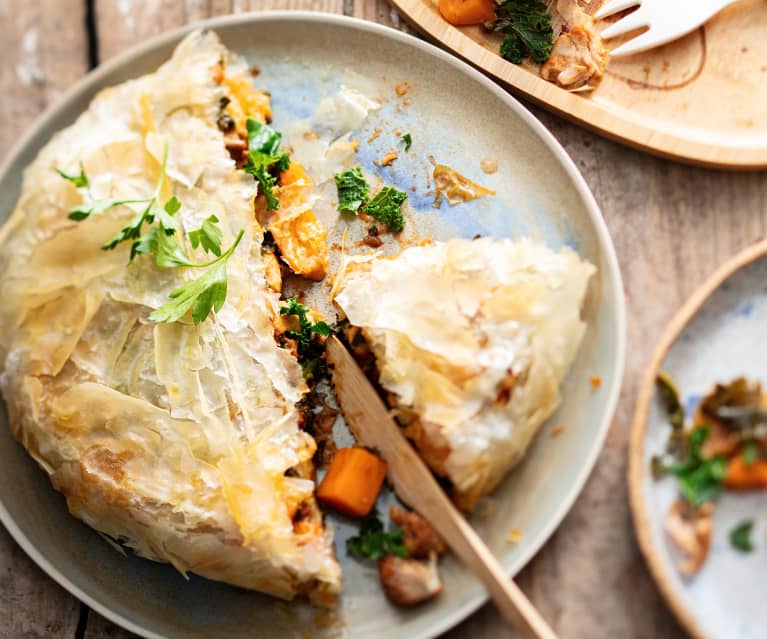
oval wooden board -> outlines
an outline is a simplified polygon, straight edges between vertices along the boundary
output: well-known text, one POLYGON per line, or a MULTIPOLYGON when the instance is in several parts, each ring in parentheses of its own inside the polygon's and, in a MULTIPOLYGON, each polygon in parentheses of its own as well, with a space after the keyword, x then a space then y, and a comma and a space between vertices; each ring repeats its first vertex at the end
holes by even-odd
MULTIPOLYGON (((702 28, 680 40, 652 51, 610 61, 602 85, 592 93, 570 93, 540 78, 536 68, 510 64, 497 54, 500 40, 497 35, 485 33, 480 27, 454 28, 439 15, 435 0, 391 0, 403 15, 426 35, 505 84, 513 91, 544 107, 610 138, 654 154, 690 163, 722 168, 741 169, 767 168, 767 55, 767 8, 762 0, 746 0, 726 10, 702 28)), ((589 12, 594 12, 601 4, 601 0, 591 0, 589 12)))
MULTIPOLYGON (((681 591, 675 568, 657 542, 657 536, 654 532, 654 515, 651 502, 645 489, 649 467, 648 457, 653 451, 645 450, 652 404, 655 397, 656 378, 677 339, 684 338, 684 332, 719 289, 742 269, 767 256, 767 240, 762 240, 739 253, 721 266, 694 292, 668 324, 655 348, 641 384, 632 426, 629 449, 628 478, 630 504, 635 529, 640 548, 658 588, 669 606, 693 639, 714 639, 714 635, 705 632, 699 619, 701 607, 691 606, 681 591)), ((720 573, 712 578, 727 585, 727 576, 720 573)), ((732 618, 733 612, 728 610, 724 615, 728 620, 732 618)), ((718 315, 716 322, 726 321, 718 315)), ((727 561, 733 561, 735 557, 729 557, 727 561)))

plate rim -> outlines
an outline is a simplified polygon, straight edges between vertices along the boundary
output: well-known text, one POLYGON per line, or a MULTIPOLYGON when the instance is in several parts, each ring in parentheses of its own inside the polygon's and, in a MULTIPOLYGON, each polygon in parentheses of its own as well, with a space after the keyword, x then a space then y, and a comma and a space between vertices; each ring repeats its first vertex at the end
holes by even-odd
MULTIPOLYGON (((536 555, 560 525, 580 494, 597 461, 615 414, 624 376, 627 345, 627 312, 622 275, 613 243, 599 205, 580 171, 554 135, 513 96, 463 60, 436 46, 403 32, 384 25, 345 15, 306 10, 272 10, 243 12, 196 21, 161 33, 123 51, 88 72, 45 109, 10 150, 0 165, 0 183, 4 180, 25 148, 41 131, 49 120, 56 116, 78 97, 94 93, 95 86, 107 75, 129 66, 135 60, 153 49, 174 44, 190 32, 197 30, 214 30, 240 24, 267 23, 271 21, 317 22, 364 31, 388 38, 398 44, 415 47, 449 64, 493 93, 522 120, 552 153, 571 181, 582 201, 592 222, 603 261, 602 269, 611 275, 616 307, 614 330, 616 337, 614 358, 615 376, 610 382, 604 411, 595 440, 583 466, 566 492, 558 510, 526 553, 511 560, 508 553, 499 560, 506 573, 513 577, 536 555)), ((71 594, 110 621, 146 639, 169 639, 164 635, 147 629, 111 609, 86 593, 55 567, 34 547, 17 525, 0 498, 0 521, 23 550, 45 573, 71 594)), ((473 576, 476 584, 474 594, 470 593, 465 603, 453 609, 440 620, 409 639, 431 639, 447 631, 465 619, 489 600, 487 595, 473 576)))
POLYGON ((650 406, 655 394, 655 379, 669 350, 689 323, 712 296, 724 283, 742 269, 767 255, 767 238, 743 249, 720 266, 703 282, 683 304, 668 323, 656 345, 640 386, 629 442, 628 483, 629 500, 633 525, 640 549, 654 581, 667 605, 693 639, 715 639, 705 633, 676 590, 652 537, 649 513, 643 487, 647 470, 644 463, 645 443, 650 406))
POLYGON ((757 147, 706 143, 685 136, 664 132, 618 115, 606 106, 563 89, 503 59, 497 54, 480 45, 444 19, 423 0, 390 0, 408 21, 428 37, 533 102, 554 113, 609 139, 650 154, 685 163, 712 168, 734 170, 757 170, 767 168, 767 143, 757 147))

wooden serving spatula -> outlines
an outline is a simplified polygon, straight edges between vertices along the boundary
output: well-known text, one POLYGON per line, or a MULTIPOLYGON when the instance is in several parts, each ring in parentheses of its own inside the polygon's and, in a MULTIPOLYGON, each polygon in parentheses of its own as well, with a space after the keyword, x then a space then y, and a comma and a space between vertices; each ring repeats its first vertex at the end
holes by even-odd
POLYGON ((525 636, 540 639, 556 639, 556 635, 520 589, 508 576, 482 540, 455 507, 403 434, 377 393, 345 347, 334 335, 327 340, 326 355, 331 370, 334 388, 348 427, 359 444, 377 451, 388 464, 389 478, 399 498, 420 514, 433 526, 456 556, 481 580, 505 620, 525 636))

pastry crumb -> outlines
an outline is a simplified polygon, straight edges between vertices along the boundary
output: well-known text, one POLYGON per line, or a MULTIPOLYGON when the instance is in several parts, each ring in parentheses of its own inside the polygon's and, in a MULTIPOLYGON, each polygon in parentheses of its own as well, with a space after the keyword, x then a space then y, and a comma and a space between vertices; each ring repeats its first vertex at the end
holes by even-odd
POLYGON ((516 544, 520 542, 523 536, 523 531, 518 528, 514 528, 509 532, 507 536, 507 540, 509 543, 516 544))
POLYGON ((378 138, 382 131, 383 130, 379 127, 375 127, 372 133, 368 139, 367 140, 368 143, 372 143, 374 140, 378 138))
POLYGON ((565 429, 563 425, 558 425, 552 429, 551 434, 552 437, 556 437, 560 435, 564 432, 565 429))
POLYGON ((497 172, 498 168, 498 159, 488 157, 484 158, 480 161, 480 166, 483 172, 487 174, 492 174, 497 172))
POLYGON ((398 157, 398 152, 391 150, 382 157, 380 162, 382 166, 390 166, 398 157))
POLYGON ((597 390, 601 388, 602 384, 602 380, 600 376, 596 375, 590 378, 590 385, 592 389, 593 390, 597 390))

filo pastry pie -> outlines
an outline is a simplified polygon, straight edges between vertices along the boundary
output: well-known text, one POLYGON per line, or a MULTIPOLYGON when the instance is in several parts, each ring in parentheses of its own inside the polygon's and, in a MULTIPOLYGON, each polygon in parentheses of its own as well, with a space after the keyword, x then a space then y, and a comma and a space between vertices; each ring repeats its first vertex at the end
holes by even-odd
POLYGON ((457 239, 407 249, 394 258, 375 255, 345 257, 335 281, 332 296, 352 327, 347 333, 352 348, 361 359, 373 359, 373 373, 420 453, 435 473, 449 481, 457 503, 470 510, 479 498, 491 491, 505 474, 522 457, 538 429, 560 404, 560 385, 571 366, 586 329, 580 311, 594 267, 568 248, 555 251, 530 240, 484 238, 472 240, 457 239))
MULTIPOLYGON (((228 52, 213 34, 194 33, 185 39, 157 72, 102 91, 72 126, 55 135, 25 172, 20 201, 2 231, 0 294, 0 387, 8 406, 12 432, 65 496, 71 513, 108 537, 152 560, 172 563, 177 569, 285 598, 304 593, 317 603, 329 603, 340 588, 340 570, 314 499, 312 459, 316 442, 299 428, 297 404, 307 390, 297 360, 274 340, 274 322, 279 313, 278 295, 267 288, 261 246, 263 233, 254 216, 255 180, 236 168, 219 125, 223 106, 240 131, 246 116, 262 121, 269 117, 269 95, 253 91, 246 64, 228 52), (187 234, 215 214, 223 231, 222 247, 231 246, 241 228, 245 234, 228 262, 228 296, 222 309, 197 325, 187 316, 174 323, 151 322, 148 314, 168 301, 170 292, 199 274, 188 268, 158 268, 148 255, 129 262, 129 241, 110 251, 100 248, 146 205, 118 205, 79 223, 68 219, 68 212, 82 203, 84 190, 61 178, 54 169, 76 174, 82 168, 89 177, 91 198, 143 199, 155 189, 165 151, 168 158, 163 200, 175 195, 183 205, 176 217, 187 234)), ((186 248, 200 262, 206 259, 201 249, 186 248)))

